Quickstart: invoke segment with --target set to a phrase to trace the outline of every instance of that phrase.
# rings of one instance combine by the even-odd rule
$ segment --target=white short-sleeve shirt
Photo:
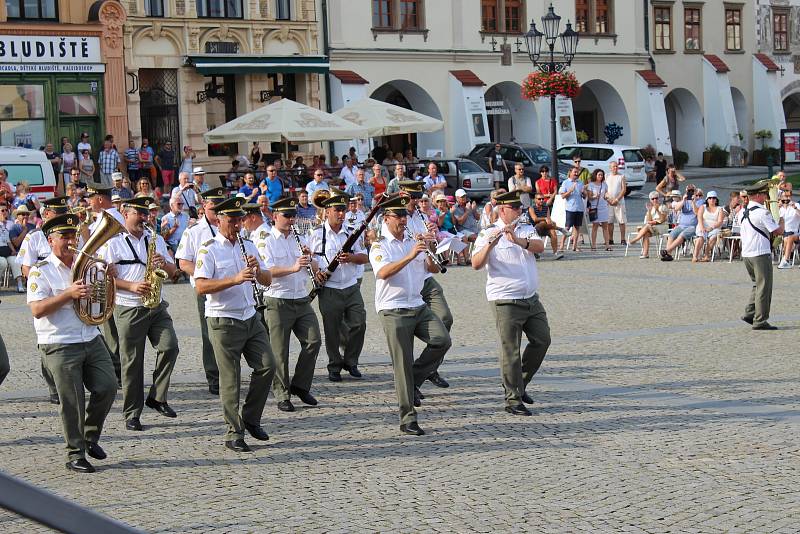
[[[17,254],[17,261],[20,266],[32,267],[38,261],[42,260],[51,254],[51,249],[44,233],[40,231],[34,231],[26,235]]]
[[[144,280],[148,255],[148,247],[151,241],[151,236],[146,232],[138,239],[131,234],[125,233],[116,236],[107,242],[100,250],[100,254],[105,260],[115,264],[117,271],[117,277],[128,282],[135,282]],[[117,305],[129,307],[142,307],[142,297],[129,291],[117,288],[115,299]],[[166,262],[174,263],[161,236],[156,236],[156,252],[164,257]],[[127,263],[132,261],[137,263]]]
[[[800,207],[797,203],[793,202],[786,206],[781,206],[779,211],[780,217],[784,219],[784,228],[786,232],[794,232],[796,235],[800,229],[800,215],[797,211]]]
[[[771,254],[770,240],[761,235],[761,234],[753,228],[757,228],[768,236],[780,226],[774,220],[769,210],[765,209],[764,206],[752,200],[751,199],[740,215],[740,228],[742,247],[742,257],[753,257]]]
[[[341,249],[350,234],[345,231],[344,223],[338,233],[333,231],[326,221],[323,225],[313,231],[309,240],[309,246],[322,269],[326,269],[330,262]],[[346,289],[356,284],[359,273],[358,265],[350,263],[347,264],[339,264],[324,286],[336,289]],[[366,252],[358,239],[350,252],[358,254]],[[323,232],[325,236],[325,251],[322,250]]]
[[[198,222],[198,223],[184,231],[177,249],[175,256],[176,260],[184,260],[194,263],[196,260],[196,254],[201,244],[215,237],[219,232],[218,228],[210,223],[204,216]],[[190,276],[190,284],[195,287],[194,277]]]
[[[125,222],[124,218],[120,211],[116,207],[112,207],[105,210],[104,211],[113,216],[120,224],[124,226]],[[89,226],[89,230],[90,234],[94,233],[94,232],[100,223],[101,217],[99,214],[95,219]]]
[[[201,244],[197,252],[197,259],[195,263],[195,277],[206,279],[222,279],[232,277],[238,274],[246,265],[238,242],[232,242],[219,233],[216,237]],[[205,313],[207,317],[223,317],[241,320],[247,320],[255,314],[255,302],[253,296],[253,286],[249,281],[206,296]],[[248,240],[243,240],[247,256],[252,255],[258,259],[260,269],[266,269],[253,242]]]
[[[524,299],[532,297],[538,291],[538,273],[534,254],[511,242],[505,237],[501,237],[496,245],[489,253],[485,268],[487,272],[486,293],[488,301],[511,299]],[[481,231],[476,241],[473,254],[477,254],[488,244],[488,240],[504,227],[504,223],[499,220],[487,229]],[[533,227],[526,224],[519,224],[514,232],[517,237],[532,240],[540,240]]]
[[[301,254],[291,230],[286,237],[277,228],[273,227],[264,239],[257,237],[256,242],[256,247],[267,269],[275,267],[288,268],[295,264]],[[309,277],[307,269],[301,269],[300,271],[280,277],[273,276],[271,284],[265,293],[269,297],[285,299],[299,299],[307,297],[309,293],[308,285]],[[308,246],[304,236],[300,236],[300,240],[303,246]]]
[[[73,300],[69,302],[51,314],[38,319],[34,318],[34,328],[37,333],[37,344],[49,344],[56,343],[65,344],[84,343],[92,340],[100,334],[99,329],[95,326],[87,325],[80,320],[73,307]],[[52,253],[45,260],[36,263],[32,268],[28,277],[27,303],[31,303],[44,300],[62,293],[72,285],[72,270]]]
[[[420,253],[408,264],[396,274],[386,279],[381,279],[377,276],[381,268],[400,259],[409,254],[416,244],[415,240],[404,235],[402,240],[396,239],[384,224],[382,231],[382,238],[371,246],[369,257],[373,272],[376,276],[375,299],[376,311],[392,309],[411,309],[421,307],[424,303],[421,294],[427,270],[424,253]]]

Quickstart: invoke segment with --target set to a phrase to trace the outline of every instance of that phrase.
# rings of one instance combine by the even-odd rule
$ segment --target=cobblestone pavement
[[[3,470],[147,531],[300,531],[307,532],[402,531],[492,532],[497,531],[796,532],[800,519],[800,444],[798,325],[800,318],[795,291],[799,270],[777,271],[772,316],[780,332],[753,332],[739,320],[749,285],[741,262],[692,265],[687,261],[668,263],[622,256],[618,251],[540,262],[542,297],[550,319],[554,342],[542,369],[529,389],[535,400],[533,418],[512,417],[503,411],[494,326],[483,292],[484,273],[456,267],[440,277],[455,316],[454,344],[441,371],[452,384],[446,391],[427,384],[419,421],[428,434],[419,438],[400,436],[386,343],[372,307],[373,276],[367,272],[363,286],[368,308],[368,336],[362,363],[365,379],[328,383],[321,355],[313,390],[321,405],[289,414],[278,411],[271,398],[262,421],[271,437],[266,445],[250,440],[256,452],[242,456],[222,448],[224,429],[218,400],[207,393],[202,378],[194,303],[188,284],[165,288],[182,344],[170,400],[180,417],[171,421],[146,408],[143,433],[125,431],[117,399],[101,442],[109,454],[96,475],[80,476],[65,471],[59,418],[46,401],[29,313],[19,295],[3,294],[1,331],[12,358],[12,372],[0,390],[0,456]],[[37,532],[44,528],[0,511],[0,532]]]

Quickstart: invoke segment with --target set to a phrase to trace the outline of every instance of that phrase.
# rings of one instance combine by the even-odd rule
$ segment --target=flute
[[[499,230],[499,231],[495,233],[487,239],[487,244],[490,245],[494,244],[497,241],[505,234],[504,229],[507,226],[516,226],[522,217],[522,216],[516,218],[512,221],[506,225],[504,225],[504,228]]]
[[[252,280],[251,282],[256,311],[262,311],[267,307],[265,306],[263,293],[260,289],[256,280]],[[240,249],[242,257],[246,266],[248,263],[248,258],[245,247],[244,240],[241,235],[237,233],[237,239]]]
[[[308,264],[306,268],[308,275],[313,285],[313,289],[311,295],[315,295],[319,290],[321,286],[317,281],[311,264]],[[306,251],[301,242],[299,230],[296,225],[292,225],[291,228],[292,232],[301,255],[306,255]]]
[[[437,267],[439,270],[439,272],[443,274],[447,272],[446,264],[447,262],[439,258],[438,255],[431,251],[426,242],[426,253],[431,260]],[[421,220],[424,226],[426,219],[421,210],[418,204],[415,203],[415,209]],[[410,231],[406,228],[408,234],[412,239],[416,239]],[[417,240],[422,242],[425,240]],[[427,230],[427,224],[426,227]]]

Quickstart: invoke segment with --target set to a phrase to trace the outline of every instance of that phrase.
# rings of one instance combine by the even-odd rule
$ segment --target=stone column
[[[105,80],[105,122],[106,132],[100,132],[104,134],[109,133],[115,137],[118,146],[127,146],[128,132],[126,77],[123,52],[123,26],[126,20],[126,14],[121,4],[113,0],[106,0],[99,9],[98,20],[102,26],[101,53],[106,65]]]

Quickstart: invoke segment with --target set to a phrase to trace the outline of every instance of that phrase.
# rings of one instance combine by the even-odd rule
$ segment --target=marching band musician
[[[91,474],[96,469],[86,460],[85,455],[101,460],[106,458],[106,454],[98,443],[105,419],[111,408],[116,394],[116,380],[110,355],[97,327],[84,324],[73,309],[74,299],[87,298],[92,288],[82,281],[72,282],[71,268],[76,256],[71,248],[77,245],[78,215],[67,214],[50,218],[41,228],[53,251],[47,258],[35,264],[29,273],[27,301],[32,311],[38,344],[49,372],[53,376],[60,401],[60,413],[66,444],[68,461],[65,466],[72,471]],[[85,405],[84,387],[90,392],[89,403]],[[108,273],[115,274],[112,266]]]
[[[400,191],[409,194],[411,200],[407,208],[408,215],[407,226],[412,235],[421,236],[425,239],[435,240],[435,228],[431,228],[416,209],[416,202],[424,194],[425,182],[413,180],[406,180],[399,183]],[[453,317],[445,297],[443,288],[434,277],[431,271],[424,273],[424,284],[422,290],[422,297],[426,304],[445,326],[449,333],[453,323]],[[438,369],[442,359],[427,379],[436,386],[442,388],[449,388],[449,383],[439,375]]]
[[[544,249],[544,242],[529,224],[514,224],[523,211],[519,190],[497,195],[496,199],[499,210],[498,222],[481,232],[477,239],[472,257],[472,267],[477,270],[485,267],[487,272],[486,295],[492,307],[500,340],[500,366],[505,396],[505,411],[515,415],[530,416],[530,412],[523,403],[531,404],[533,400],[526,392],[526,388],[543,361],[551,341],[549,326],[545,310],[538,297],[538,274],[534,254],[541,254]],[[520,358],[520,342],[523,332],[528,339],[528,344]]]
[[[260,227],[264,224],[259,205],[255,203],[246,203],[242,205],[242,210],[246,213],[241,224],[241,229],[240,233],[242,237],[253,241]]]
[[[424,254],[426,245],[423,241],[411,238],[406,232],[410,197],[400,196],[386,202],[384,206],[384,220],[381,236],[371,247],[369,257],[376,280],[375,295],[375,305],[386,336],[393,368],[395,387],[400,410],[400,429],[404,434],[423,435],[424,431],[418,426],[415,406],[421,406],[419,388],[438,366],[451,345],[450,335],[442,322],[425,303],[421,294],[426,274],[438,271],[438,267]],[[427,345],[415,362],[413,356],[413,342],[415,335]]]
[[[168,304],[157,295],[158,304],[152,308],[146,306],[143,297],[151,291],[152,287],[147,275],[148,269],[164,269],[169,277],[174,275],[176,268],[163,241],[159,241],[156,233],[155,253],[150,257],[153,235],[143,227],[149,216],[149,204],[154,200],[148,196],[124,200],[122,207],[127,233],[120,234],[108,241],[101,250],[102,257],[108,262],[116,265],[116,290],[114,314],[118,332],[122,369],[123,414],[126,430],[141,431],[140,417],[144,404],[167,417],[174,418],[176,414],[166,401],[171,377],[179,350],[178,342],[171,317],[167,310]],[[153,381],[148,396],[144,400],[144,363],[145,343],[148,339],[157,353],[153,373]]]
[[[347,370],[351,376],[359,379],[362,375],[357,367],[360,354],[363,347],[366,330],[366,312],[358,281],[358,267],[368,262],[369,258],[360,242],[356,242],[350,253],[340,252],[349,235],[343,224],[349,195],[345,194],[332,196],[319,202],[325,210],[326,221],[312,232],[309,242],[309,246],[319,260],[321,269],[318,273],[318,280],[325,284],[318,292],[320,313],[322,317],[326,349],[329,360],[327,368],[329,381],[341,382],[341,369]],[[326,268],[339,252],[339,266],[328,278],[322,269]],[[344,351],[340,353],[340,329],[346,329],[344,335],[345,341]]]
[[[33,231],[26,235],[17,254],[17,261],[24,276],[28,277],[30,270],[37,261],[42,261],[52,253],[47,237],[43,232]],[[68,197],[63,196],[49,199],[42,201],[42,216],[45,222],[59,215],[67,214],[69,210],[68,203]],[[60,404],[54,381],[45,367],[44,357],[42,358],[41,367],[42,375],[48,387],[50,404]]]
[[[245,259],[237,239],[242,218],[246,214],[242,209],[245,200],[236,196],[216,205],[219,221],[219,229],[214,238],[202,243],[198,251],[194,272],[197,293],[204,298],[209,333],[219,369],[220,400],[223,406],[223,415],[228,427],[224,446],[237,452],[251,452],[244,439],[245,430],[255,439],[265,441],[269,437],[260,424],[263,411],[275,373],[276,362],[261,318],[256,312],[252,285],[255,281],[265,286],[271,283],[271,274],[259,257],[258,250],[249,239],[242,242],[246,252]],[[247,395],[240,414],[239,410],[241,382],[240,355],[253,370]]]
[[[309,279],[308,268],[316,269],[316,263],[312,258],[304,237],[292,235],[297,203],[296,198],[284,197],[273,203],[274,225],[264,239],[259,235],[256,241],[256,246],[272,277],[272,283],[265,293],[266,308],[264,316],[269,333],[270,343],[277,362],[273,387],[279,410],[292,413],[295,409],[290,398],[294,394],[305,404],[316,405],[317,401],[310,392],[316,361],[321,345],[321,341],[318,321],[310,303],[308,283]],[[289,340],[293,331],[301,346],[293,378],[289,381]],[[303,248],[302,254],[297,240]]]
[[[217,219],[215,211],[215,206],[225,200],[225,188],[219,187],[200,194],[203,201],[203,215],[196,224],[184,231],[175,256],[179,263],[180,269],[190,275],[190,284],[195,288],[194,271],[197,251],[202,243],[214,238],[218,234]],[[219,395],[219,374],[205,319],[205,296],[196,294],[196,304],[201,328],[202,348],[202,360],[210,394]]]

